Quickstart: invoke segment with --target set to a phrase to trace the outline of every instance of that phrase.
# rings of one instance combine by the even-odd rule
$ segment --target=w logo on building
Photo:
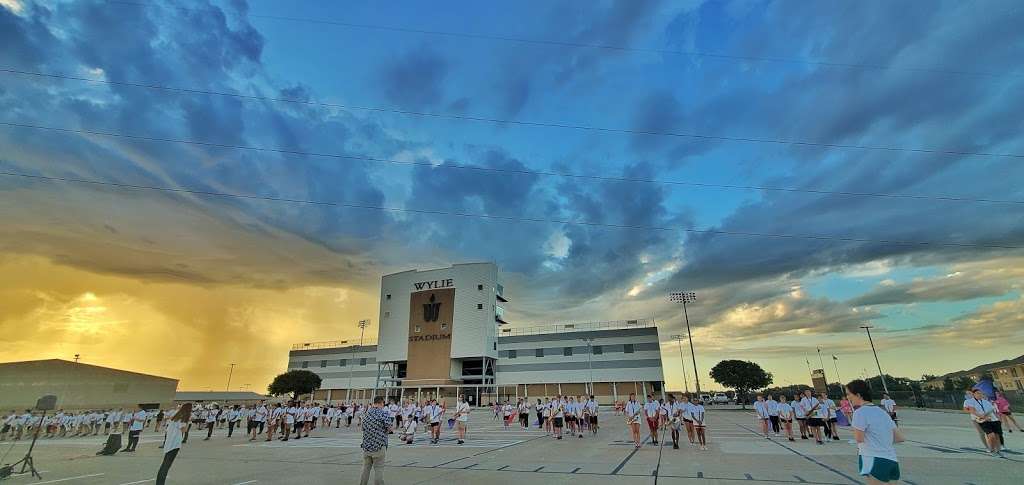
[[[423,308],[424,314],[423,318],[425,322],[433,322],[438,321],[441,302],[435,302],[435,295],[431,294],[430,298],[428,303],[423,304]]]

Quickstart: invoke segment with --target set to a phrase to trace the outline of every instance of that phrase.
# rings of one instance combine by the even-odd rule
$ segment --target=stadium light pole
[[[669,337],[677,341],[678,345],[678,350],[680,355],[680,359],[683,381],[684,379],[684,390],[686,394],[689,394],[688,385],[688,380],[685,371],[685,364],[682,347],[682,343],[683,335],[676,334]]]
[[[882,381],[884,391],[887,395],[889,392],[884,374],[881,369],[880,364],[870,331],[871,328],[873,328],[870,324],[859,327],[865,329],[869,340],[876,363],[881,381]]]
[[[595,394],[593,384],[593,370],[592,363],[593,347],[592,343],[594,339],[589,337],[587,338],[578,338],[585,342],[588,347],[588,358],[589,380],[589,384],[590,392],[586,393],[589,395]]]
[[[233,368],[234,368],[236,364],[235,363],[231,363],[230,365],[229,374],[227,381],[226,391],[230,392],[230,385],[233,373]]]
[[[692,340],[692,334],[688,320],[687,303],[692,303],[696,301],[696,293],[691,291],[685,292],[671,292],[669,296],[670,302],[678,303],[682,303],[684,312],[684,317],[687,329],[687,335],[691,352],[693,367],[695,375],[695,383],[696,391],[699,400],[700,396],[699,372],[697,368],[694,350]]]
[[[356,347],[353,346],[350,359],[349,360],[349,370],[350,368],[348,383],[346,391],[346,401],[350,403],[350,399],[355,363],[355,355]],[[368,318],[360,321],[356,325],[360,328],[360,334],[359,347],[362,347],[365,329],[369,322]]]

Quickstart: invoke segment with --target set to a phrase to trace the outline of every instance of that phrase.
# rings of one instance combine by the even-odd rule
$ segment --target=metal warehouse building
[[[62,409],[75,410],[123,408],[133,408],[141,404],[150,408],[170,408],[173,402],[179,380],[57,359],[46,360],[0,363],[0,410],[33,408],[39,398],[45,395],[57,395],[57,406]]]

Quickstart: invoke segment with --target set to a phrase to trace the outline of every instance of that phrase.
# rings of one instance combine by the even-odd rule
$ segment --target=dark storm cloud
[[[409,51],[385,64],[381,69],[378,76],[381,88],[389,101],[403,108],[418,109],[435,106],[443,100],[445,95],[444,84],[450,67],[449,61],[436,52],[426,47],[421,47]]]
[[[11,17],[6,9],[0,9],[4,21],[16,24],[3,32],[19,36],[8,45],[26,52],[22,57],[40,56],[34,46],[47,45],[52,71],[77,74],[85,70],[111,80],[184,86],[257,95],[270,90],[288,98],[309,99],[313,95],[301,84],[276,85],[263,70],[261,56],[263,39],[242,14],[247,8],[235,2],[231,19],[218,7],[203,3],[183,9],[159,5],[113,7],[103,2],[79,2],[59,5],[59,13],[46,28],[36,28],[51,16],[39,7],[26,8],[28,15]],[[376,235],[390,220],[386,214],[361,210],[180,195],[120,191],[122,202],[161,201],[195,217],[190,224],[206,218],[210,237],[235,233],[235,237],[265,239],[237,253],[237,260],[210,256],[221,264],[252,265],[250,273],[215,265],[197,265],[174,249],[177,239],[104,232],[99,239],[122,247],[122,257],[93,248],[63,257],[59,262],[103,273],[118,273],[142,279],[191,281],[197,283],[249,282],[261,286],[286,286],[302,280],[320,281],[326,274],[358,279],[364,270],[344,272],[345,265],[361,265],[366,248],[358,240]],[[111,131],[137,135],[297,150],[389,154],[404,146],[376,125],[347,115],[304,106],[240,101],[229,97],[175,94],[120,85],[88,85],[11,79],[10,87],[17,95],[0,98],[5,120]],[[20,151],[7,162],[19,171],[180,188],[382,206],[383,194],[370,182],[366,165],[316,157],[296,156],[213,147],[24,130],[5,130],[0,136]],[[338,258],[302,275],[306,264],[295,265],[275,277],[261,265],[286,257],[274,243],[293,236],[336,252]],[[74,235],[41,234],[39,249],[75,243]],[[87,203],[78,207],[83,219],[100,218],[103,208]],[[97,201],[111,190],[70,186],[70,190],[95,193]],[[36,190],[60,189],[52,184],[34,183]],[[59,41],[47,28],[63,32]],[[163,250],[160,262],[148,261]]]
[[[1019,152],[1024,146],[1019,134],[1020,120],[1008,121],[1009,113],[1024,108],[1024,81],[1019,76],[1001,77],[949,74],[890,69],[847,69],[803,66],[786,69],[768,82],[756,82],[763,71],[751,70],[747,81],[711,96],[689,114],[713,126],[731,125],[726,134],[751,133],[758,137],[879,146],[936,147],[941,149]],[[942,243],[1023,245],[1024,239],[1019,208],[978,204],[765,193],[760,199],[737,209],[716,227],[722,230],[815,235],[940,243],[930,245],[736,237],[716,235],[690,235],[686,247],[688,262],[675,281],[698,281],[703,286],[788,274],[799,275],[818,268],[836,267],[888,258],[944,258],[946,262],[987,257],[998,251],[975,248],[950,248]],[[738,33],[728,44],[750,55],[807,50],[809,58],[844,59],[912,67],[943,65],[974,69],[1011,68],[1024,40],[1008,32],[1024,18],[1022,11],[996,8],[982,20],[965,5],[951,2],[898,26],[887,24],[901,17],[899,4],[852,4],[840,13],[824,6],[780,2],[771,4],[763,18]],[[1024,166],[998,158],[792,147],[781,149],[765,145],[760,162],[791,164],[799,169],[784,180],[767,180],[768,184],[860,192],[1020,196],[1019,188],[1007,186],[1006,180],[1024,178]],[[828,36],[808,37],[808,24],[819,22],[817,15],[833,19]],[[723,63],[706,63],[711,70],[724,73]],[[877,28],[867,19],[886,19]],[[992,38],[1008,39],[993,45]],[[958,183],[969,176],[971,184]]]

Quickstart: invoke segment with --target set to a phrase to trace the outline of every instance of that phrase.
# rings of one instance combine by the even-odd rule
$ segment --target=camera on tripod
[[[53,395],[45,395],[37,400],[35,410],[43,411],[43,415],[37,418],[33,418],[30,422],[34,421],[35,428],[31,444],[25,456],[19,461],[9,465],[3,465],[0,469],[0,479],[5,479],[11,476],[15,467],[20,464],[21,468],[20,473],[30,470],[32,476],[41,479],[41,476],[35,467],[32,452],[38,438],[40,430],[44,425],[46,412],[56,409],[57,396]]]

